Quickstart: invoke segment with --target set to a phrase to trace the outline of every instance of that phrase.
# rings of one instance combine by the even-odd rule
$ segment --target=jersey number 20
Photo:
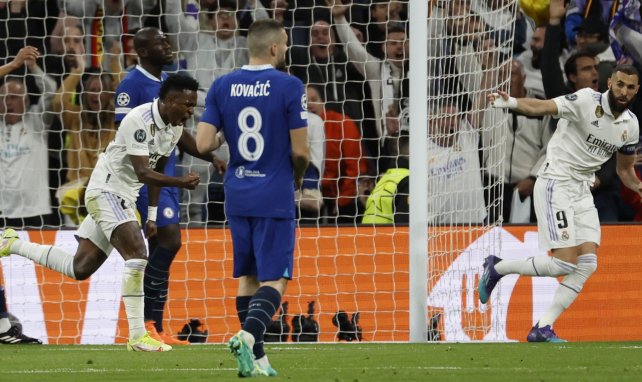
[[[260,132],[262,125],[262,118],[259,110],[254,107],[249,106],[242,109],[238,116],[237,123],[242,132],[238,141],[238,149],[241,156],[248,161],[257,161],[262,155],[264,148],[264,140]],[[249,149],[249,140],[253,140],[255,144],[254,150]],[[253,118],[253,126],[249,126],[248,119]]]

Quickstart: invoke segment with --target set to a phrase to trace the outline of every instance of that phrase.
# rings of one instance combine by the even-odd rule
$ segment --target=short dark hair
[[[151,40],[151,37],[157,34],[162,33],[161,30],[155,27],[143,27],[145,28],[138,29],[135,33],[133,38],[134,40],[134,50],[137,51],[143,48],[148,48],[149,44]]]
[[[639,78],[640,77],[639,72],[636,67],[630,64],[619,64],[613,68],[611,75],[613,75],[617,72],[621,72],[628,75],[635,75]]]
[[[170,75],[170,76],[162,82],[161,87],[159,91],[159,98],[163,100],[167,97],[168,93],[172,91],[177,91],[181,92],[186,90],[190,90],[195,92],[199,89],[199,84],[197,80],[186,74],[180,73]]]
[[[595,59],[595,55],[589,52],[585,51],[579,51],[569,56],[564,65],[564,71],[566,75],[567,79],[569,79],[571,74],[577,74],[577,67],[576,63],[579,58],[587,57]]]
[[[284,29],[283,25],[278,21],[271,19],[265,19],[261,20],[258,20],[252,23],[249,28],[248,31],[247,43],[250,56],[260,56],[266,54],[265,50],[277,37],[280,31]]]

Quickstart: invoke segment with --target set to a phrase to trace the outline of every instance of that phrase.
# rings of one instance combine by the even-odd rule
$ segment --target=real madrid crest
[[[569,235],[567,231],[563,231],[561,236],[562,240],[566,240],[565,241],[569,239]]]
[[[628,138],[628,134],[627,130],[624,130],[622,134],[621,138],[623,142],[627,142],[626,141]]]
[[[155,136],[155,132],[157,128],[157,127],[153,122],[150,126],[150,130],[152,137]]]
[[[601,105],[598,105],[595,110],[595,115],[597,118],[601,118],[604,114],[603,107],[602,109]]]

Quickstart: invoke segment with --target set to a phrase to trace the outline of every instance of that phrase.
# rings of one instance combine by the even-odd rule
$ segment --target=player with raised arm
[[[172,337],[164,331],[163,324],[164,309],[168,293],[170,267],[182,244],[179,226],[180,217],[179,192],[176,187],[162,187],[160,194],[158,206],[160,212],[156,221],[158,234],[149,240],[149,263],[145,270],[144,284],[145,294],[144,314],[147,328],[153,338],[171,345],[188,345],[189,341],[182,341]],[[155,27],[146,27],[137,31],[134,37],[134,46],[139,62],[137,66],[127,74],[116,90],[116,103],[115,122],[118,124],[130,110],[137,106],[154,100],[157,95],[163,81],[168,77],[162,70],[163,66],[173,64],[174,56],[167,35]],[[198,153],[194,139],[190,133],[184,132],[176,146],[191,155],[213,163],[219,173],[225,170],[225,162],[218,160],[213,154],[202,155]],[[147,187],[143,185],[136,203],[143,225],[148,218],[147,212],[149,203]],[[175,176],[176,154],[172,150],[163,171],[166,176]]]
[[[642,195],[642,184],[636,176],[634,168],[635,148],[638,142],[639,128],[637,117],[628,109],[639,89],[639,74],[635,67],[628,65],[617,65],[608,81],[608,90],[603,94],[586,87],[574,93],[548,100],[509,97],[507,93],[501,91],[488,96],[491,107],[512,109],[523,114],[533,116],[552,115],[560,119],[557,129],[549,142],[545,162],[539,171],[534,190],[534,201],[537,218],[540,249],[552,252],[552,256],[537,256],[521,260],[504,260],[492,255],[485,259],[484,270],[478,286],[480,301],[486,303],[498,281],[504,276],[510,274],[557,277],[565,276],[555,294],[552,304],[528,334],[528,342],[566,342],[557,336],[553,330],[554,322],[576,299],[586,281],[597,268],[597,249],[600,243],[600,223],[590,189],[596,171],[616,152],[617,173],[625,186]]]
[[[11,323],[10,318],[6,303],[5,289],[0,284],[0,344],[43,344],[40,340],[26,336],[22,333],[22,329],[18,326]],[[37,48],[30,46],[24,46],[12,61],[4,65],[0,66],[0,78],[20,68],[26,63],[35,62],[39,55]],[[3,244],[0,239],[0,246]]]
[[[146,228],[148,237],[156,234],[156,216],[159,190],[163,185],[193,189],[200,183],[198,175],[191,173],[181,177],[169,177],[154,169],[162,169],[168,157],[183,134],[183,124],[192,116],[197,97],[198,83],[190,76],[174,75],[167,78],[160,88],[159,99],[136,107],[123,119],[114,139],[100,156],[88,183],[85,198],[89,215],[78,229],[79,244],[75,255],[53,246],[21,241],[14,229],[8,229],[3,232],[0,242],[0,257],[17,254],[30,259],[39,264],[77,280],[85,280],[95,272],[105,261],[115,247],[125,260],[122,284],[122,295],[129,326],[128,350],[139,351],[170,351],[171,347],[151,337],[145,329],[143,314],[143,277],[147,261],[147,252],[135,211],[135,202],[143,183],[150,185],[150,203]]]
[[[242,329],[227,344],[237,360],[240,377],[263,376],[276,376],[276,371],[271,367],[263,348],[264,333],[274,314],[279,307],[288,282],[293,277],[293,256],[295,240],[295,187],[300,188],[309,160],[307,137],[307,102],[302,81],[278,70],[284,65],[287,48],[287,35],[282,25],[274,20],[263,20],[252,23],[248,32],[249,65],[217,79],[212,85],[207,96],[205,111],[197,127],[197,144],[200,152],[210,152],[221,144],[220,130],[229,144],[230,152],[229,168],[224,177],[225,208],[231,231],[234,251],[234,277],[239,279],[236,307]]]

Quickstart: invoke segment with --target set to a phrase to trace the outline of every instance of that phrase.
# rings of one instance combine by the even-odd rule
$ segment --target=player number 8
[[[238,141],[238,148],[239,152],[243,158],[249,161],[257,161],[261,156],[264,149],[264,140],[260,132],[262,125],[262,118],[260,112],[254,107],[246,107],[238,114],[238,125],[242,132]],[[255,147],[253,151],[249,148],[248,144],[251,139],[255,142]],[[249,126],[248,121],[250,117],[254,120],[253,126]]]

